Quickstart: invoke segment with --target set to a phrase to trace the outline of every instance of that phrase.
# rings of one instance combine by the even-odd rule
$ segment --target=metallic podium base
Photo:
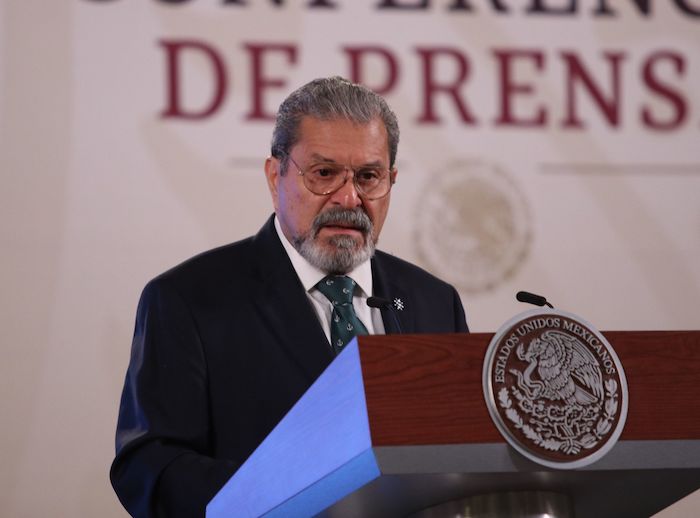
[[[410,518],[574,518],[570,500],[567,495],[560,493],[540,491],[521,491],[519,492],[503,492],[478,495],[448,502],[432,507],[411,515]]]

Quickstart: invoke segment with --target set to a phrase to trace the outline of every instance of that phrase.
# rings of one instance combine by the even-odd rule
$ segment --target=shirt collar
[[[287,239],[282,230],[278,219],[275,215],[274,223],[277,234],[304,288],[308,292],[315,287],[317,283],[327,276],[326,273],[312,265],[303,257],[299,253]],[[373,283],[371,264],[370,260],[364,262],[348,273],[346,275],[352,278],[366,297],[371,296]]]

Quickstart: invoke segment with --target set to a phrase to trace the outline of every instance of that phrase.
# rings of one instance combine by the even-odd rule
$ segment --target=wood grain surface
[[[373,444],[378,446],[504,442],[489,415],[483,396],[482,369],[485,352],[493,335],[485,333],[474,334],[365,336],[359,339],[361,361]],[[620,440],[651,440],[700,439],[700,331],[612,331],[603,333],[615,350],[623,365],[629,388],[629,408],[626,424]]]

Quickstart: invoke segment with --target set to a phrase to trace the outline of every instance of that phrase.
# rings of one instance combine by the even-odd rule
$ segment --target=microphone
[[[516,295],[516,299],[521,302],[527,303],[539,306],[547,306],[553,309],[553,306],[547,301],[545,297],[525,291],[519,291]]]
[[[389,300],[381,297],[374,296],[370,296],[367,300],[367,304],[369,307],[381,309],[386,308],[388,309],[392,307]]]
[[[397,317],[393,306],[389,300],[382,297],[372,296],[367,298],[367,305],[372,308],[383,309],[387,309],[392,317],[394,323],[399,334],[403,333],[401,326]]]

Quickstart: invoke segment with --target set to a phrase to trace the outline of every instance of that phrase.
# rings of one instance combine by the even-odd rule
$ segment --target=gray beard
[[[373,256],[375,248],[373,237],[373,225],[367,214],[360,208],[356,209],[330,209],[320,214],[314,219],[311,230],[305,235],[295,238],[293,245],[301,255],[311,264],[328,274],[346,274]],[[353,237],[346,235],[333,236],[328,242],[328,246],[322,246],[316,241],[319,231],[326,225],[343,224],[350,225],[362,232],[364,239],[364,245],[359,245]]]

